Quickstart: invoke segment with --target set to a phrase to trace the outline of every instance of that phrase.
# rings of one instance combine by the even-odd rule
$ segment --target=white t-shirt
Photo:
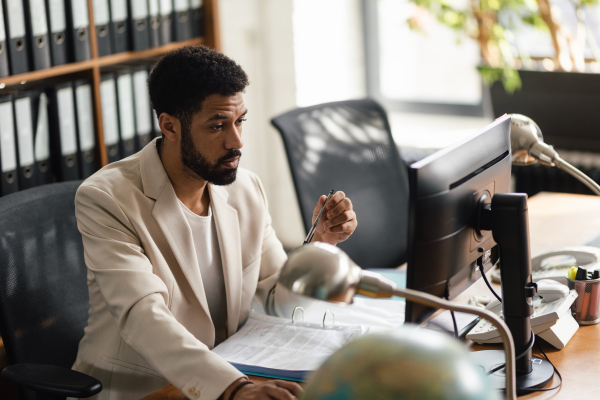
[[[201,216],[194,213],[190,210],[180,201],[179,202],[181,207],[187,220],[192,232],[194,245],[210,313],[215,329],[215,346],[223,341],[227,338],[227,331],[226,327],[227,315],[227,305],[223,269],[215,222],[212,217],[212,207],[209,207],[209,216]]]

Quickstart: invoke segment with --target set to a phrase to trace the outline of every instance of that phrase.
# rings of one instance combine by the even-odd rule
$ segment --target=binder
[[[66,0],[67,10],[67,16],[68,28],[71,38],[72,49],[71,49],[73,61],[78,62],[88,60],[91,58],[91,50],[89,36],[89,22],[88,15],[87,0]]]
[[[173,22],[174,18],[173,5],[172,0],[160,0],[160,40],[161,45],[167,44],[173,41]]]
[[[77,147],[76,124],[74,102],[73,87],[71,82],[56,86],[49,91],[49,113],[51,148],[51,156],[53,163],[54,170],[57,175],[59,181],[75,180],[79,179],[79,173]]]
[[[96,34],[97,38],[98,54],[100,57],[112,54],[112,47],[109,23],[110,23],[110,13],[108,0],[93,0],[94,20]]]
[[[36,186],[35,164],[34,153],[33,123],[30,92],[22,92],[14,96],[14,115],[17,149],[18,176],[19,186],[19,190],[27,189]]]
[[[132,155],[135,151],[135,136],[136,132],[135,123],[135,118],[133,100],[133,89],[132,74],[128,71],[123,71],[116,74],[117,92],[117,112],[118,116],[121,150],[121,154],[123,158]]]
[[[80,175],[82,179],[89,178],[96,170],[96,154],[95,134],[93,114],[92,92],[91,83],[85,80],[74,81],[77,127],[78,147],[80,171]]]
[[[64,0],[46,0],[48,18],[50,35],[50,47],[51,61],[53,66],[61,65],[71,62],[69,54],[67,38],[67,19]]]
[[[38,185],[52,183],[51,152],[50,145],[48,111],[48,99],[47,94],[43,91],[35,91],[32,95],[32,111],[34,118],[34,145],[35,167],[36,180]]]
[[[161,23],[159,3],[159,0],[149,0],[148,6],[149,14],[149,44],[151,48],[160,46]]]
[[[175,27],[174,31],[175,35],[175,41],[182,41],[187,40],[192,38],[192,31],[190,9],[189,0],[174,0],[174,4],[175,18],[174,23]]]
[[[17,160],[16,154],[15,133],[13,107],[12,96],[0,97],[0,163],[2,175],[0,185],[0,195],[5,195],[18,191]]]
[[[102,114],[104,133],[104,140],[108,157],[108,163],[120,160],[119,139],[119,127],[117,111],[116,94],[116,87],[114,77],[111,73],[106,75],[102,76],[100,86]]]
[[[191,17],[192,21],[191,20],[192,30],[192,37],[199,37],[204,36],[204,19],[203,17],[204,13],[203,0],[190,0]]]
[[[135,51],[144,50],[150,48],[149,39],[149,23],[148,0],[128,0],[130,18],[128,19],[130,27],[131,37],[131,44],[130,48]]]
[[[114,53],[124,52],[129,50],[130,35],[127,21],[128,17],[127,2],[124,0],[110,0],[110,9],[111,17],[110,28],[112,39],[112,48]]]
[[[148,90],[146,82],[148,77],[148,73],[146,69],[138,69],[133,74],[133,79],[135,114],[136,126],[137,150],[140,150],[148,144],[152,138],[153,134],[153,130],[151,108]]]
[[[45,4],[45,0],[24,0],[23,3],[25,7],[27,37],[29,38],[29,47],[31,62],[33,70],[45,69],[51,67],[50,50],[47,17]]]
[[[23,0],[3,0],[4,9],[6,10],[5,21],[7,26],[8,40],[8,55],[11,74],[14,75],[24,73],[30,71],[30,66],[28,52],[29,43],[26,34],[25,15],[23,5]]]
[[[6,76],[10,74],[8,63],[8,54],[6,38],[6,31],[4,21],[4,14],[3,10],[4,6],[0,0],[0,77]]]

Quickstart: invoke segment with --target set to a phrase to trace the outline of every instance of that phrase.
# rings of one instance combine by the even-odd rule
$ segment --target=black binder
[[[160,17],[160,44],[163,45],[173,42],[173,27],[174,13],[173,9],[172,0],[160,0],[160,5],[159,9]]]
[[[71,49],[73,61],[78,62],[91,59],[90,34],[88,14],[87,0],[66,0],[67,21],[68,31],[71,38],[72,49]]]
[[[106,74],[101,77],[100,91],[104,134],[104,141],[106,148],[109,163],[120,160],[119,137],[119,123],[117,110],[116,89],[116,85],[113,74]]]
[[[84,80],[79,80],[74,82],[75,101],[76,105],[77,131],[80,169],[80,175],[83,180],[91,175],[97,170],[96,155],[96,150],[92,93],[92,87],[91,82]]]
[[[0,195],[6,195],[18,191],[17,157],[16,155],[15,132],[12,96],[0,97],[0,164],[1,170]]]
[[[148,90],[146,82],[148,77],[148,71],[143,67],[135,70],[132,75],[133,79],[133,93],[135,109],[136,134],[137,144],[136,149],[140,150],[148,144],[153,137],[153,131],[151,107]]]
[[[7,32],[10,69],[12,75],[24,73],[30,71],[30,66],[28,50],[29,42],[26,33],[25,15],[23,5],[23,0],[2,0],[6,13],[4,17]]]
[[[134,154],[136,147],[136,140],[135,115],[133,99],[133,84],[131,71],[125,70],[116,74],[117,100],[117,111],[119,123],[119,127],[121,150],[121,156],[124,158]]]
[[[110,32],[110,15],[109,0],[94,0],[93,5],[95,30],[97,39],[98,53],[100,57],[112,54],[112,42]]]
[[[160,46],[161,25],[160,22],[161,22],[159,4],[159,0],[149,0],[149,44],[151,48]]]
[[[110,0],[110,7],[111,18],[110,27],[110,34],[112,38],[112,49],[115,54],[129,50],[130,36],[130,32],[128,24],[128,11],[127,2],[124,0]]]
[[[46,0],[46,9],[48,18],[49,36],[51,60],[53,66],[62,65],[72,61],[69,57],[66,20],[67,20],[64,1]]]
[[[31,93],[27,92],[22,92],[14,95],[14,115],[17,151],[19,189],[22,190],[36,186],[37,177],[35,173],[34,141],[33,120],[31,101]]]
[[[4,22],[4,11],[3,13],[4,6],[0,0],[0,31],[1,29],[0,35],[6,39],[0,40],[0,77],[8,76],[10,73],[8,63],[8,56],[7,43],[6,38],[8,37]]]
[[[204,36],[204,12],[205,8],[204,8],[202,0],[191,0],[190,5],[191,10],[192,26],[192,37],[200,37]]]
[[[33,92],[31,97],[32,101],[32,108],[34,135],[35,174],[38,185],[47,184],[52,182],[51,154],[49,133],[48,106],[48,95],[43,91],[39,90]]]
[[[181,41],[188,40],[192,38],[192,21],[191,12],[188,0],[174,0],[175,19],[174,20],[175,30],[174,28],[175,36],[175,41]]]
[[[24,10],[26,18],[26,26],[27,36],[30,40],[29,45],[30,57],[33,70],[47,69],[51,66],[49,38],[46,9],[44,0],[23,0]]]
[[[150,47],[149,26],[149,17],[147,0],[128,0],[129,9],[128,7],[129,17],[128,19],[131,33],[131,50],[136,51],[148,49]]]
[[[53,168],[59,181],[75,180],[79,179],[79,174],[77,144],[77,138],[75,112],[75,107],[72,82],[68,82],[49,89],[49,114],[51,149],[51,156],[53,164]]]

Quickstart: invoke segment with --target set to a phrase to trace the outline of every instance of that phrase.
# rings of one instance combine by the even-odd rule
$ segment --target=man
[[[255,175],[238,167],[242,144],[242,126],[247,113],[241,94],[249,83],[246,74],[236,63],[221,54],[200,46],[191,46],[168,53],[155,67],[148,81],[152,105],[158,116],[163,135],[133,156],[105,167],[82,184],[76,196],[76,216],[84,245],[89,287],[89,319],[73,368],[100,379],[104,388],[97,399],[138,399],[171,383],[191,399],[291,399],[302,390],[293,382],[275,381],[251,386],[244,375],[209,350],[236,331],[247,320],[254,295],[265,305],[272,295],[278,272],[287,258],[273,230],[262,185]],[[335,244],[348,238],[356,228],[356,220],[350,200],[339,191],[331,199],[313,240]],[[322,195],[315,208],[315,217],[326,198]]]

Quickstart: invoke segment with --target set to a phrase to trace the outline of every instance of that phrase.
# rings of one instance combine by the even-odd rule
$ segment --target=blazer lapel
[[[227,320],[228,332],[229,337],[237,331],[241,306],[242,284],[242,273],[241,240],[237,211],[227,204],[228,192],[223,188],[208,184],[213,209],[224,274],[227,302],[228,316]]]
[[[161,229],[196,297],[207,316],[211,319],[197,258],[195,253],[192,233],[167,174],[163,166],[155,146],[148,145],[142,150],[140,158],[143,186],[145,195],[156,200],[152,210],[152,214]]]

